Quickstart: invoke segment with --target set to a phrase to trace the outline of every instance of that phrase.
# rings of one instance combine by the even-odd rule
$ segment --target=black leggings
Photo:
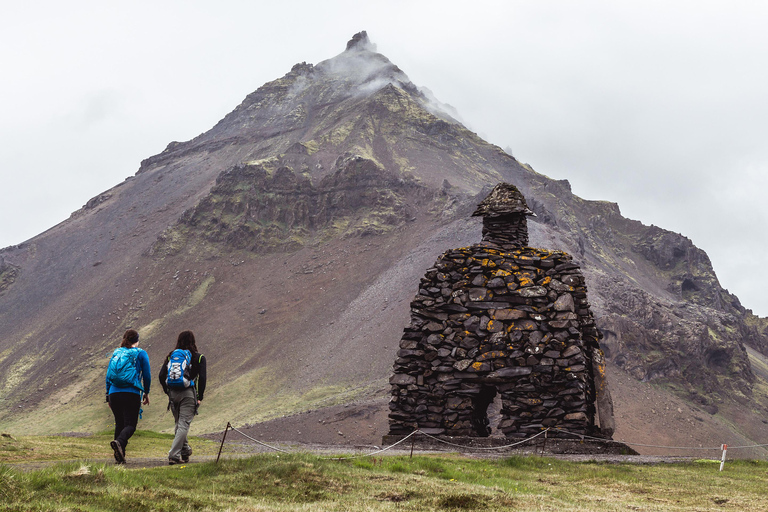
[[[114,439],[118,441],[125,451],[129,439],[136,430],[141,403],[141,398],[139,394],[130,392],[117,392],[109,395],[109,401],[115,420],[115,430]]]

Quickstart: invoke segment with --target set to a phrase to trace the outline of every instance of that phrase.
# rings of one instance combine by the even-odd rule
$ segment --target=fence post
[[[720,471],[722,472],[726,458],[727,448],[727,444],[723,444],[722,446],[721,444],[721,449],[723,450],[721,463],[720,467]]]
[[[219,460],[228,431],[231,427],[230,422],[228,422],[224,433],[218,453],[216,461],[216,464],[218,464]]]

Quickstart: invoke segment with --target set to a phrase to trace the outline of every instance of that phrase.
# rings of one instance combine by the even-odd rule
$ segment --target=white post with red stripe
[[[720,471],[722,471],[724,467],[724,465],[726,458],[727,448],[727,444],[720,445],[723,452],[722,454],[722,458],[720,467]]]

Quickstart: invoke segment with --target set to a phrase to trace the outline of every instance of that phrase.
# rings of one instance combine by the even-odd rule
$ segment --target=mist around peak
[[[313,69],[328,77],[343,82],[354,88],[353,96],[370,96],[388,85],[392,85],[411,94],[429,112],[439,118],[452,123],[464,124],[455,108],[438,100],[432,91],[426,87],[415,85],[401,69],[382,54],[377,52],[377,46],[370,41],[366,32],[362,31],[353,36],[347,44],[346,50],[333,58],[318,63]]]
[[[389,87],[393,87],[403,92],[426,113],[452,125],[466,127],[454,108],[439,101],[429,89],[415,85],[401,69],[384,55],[376,51],[376,47],[364,32],[359,32],[347,45],[347,49],[332,58],[324,60],[314,65],[306,62],[296,63],[287,74],[262,86],[246,97],[244,101],[213,128],[194,142],[198,144],[207,140],[218,139],[235,136],[244,127],[254,132],[271,133],[285,133],[304,127],[311,113],[349,100],[353,102],[364,101]]]
[[[361,31],[353,36],[351,40],[347,44],[346,51],[365,50],[369,51],[376,52],[377,49],[375,44],[371,43],[366,31]]]
[[[451,105],[440,101],[428,87],[420,86],[418,90],[422,97],[424,107],[432,114],[444,120],[461,124],[468,128],[469,128],[466,122],[461,117],[457,109]]]
[[[357,42],[350,48],[348,42],[348,49],[333,58],[320,62],[315,66],[315,70],[327,76],[345,81],[354,86],[363,86],[372,93],[390,83],[401,88],[406,84],[410,84],[410,80],[407,75],[382,54],[376,52],[376,46],[369,41],[366,36],[364,41]],[[377,89],[371,84],[378,85]]]

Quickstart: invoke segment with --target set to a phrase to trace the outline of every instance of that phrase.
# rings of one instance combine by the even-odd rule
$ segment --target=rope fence
[[[547,429],[521,441],[507,445],[495,447],[470,447],[450,442],[436,437],[418,430],[414,431],[419,433],[424,436],[438,442],[449,445],[466,449],[481,450],[500,450],[519,446],[547,433],[551,429],[547,427]]]
[[[669,446],[667,445],[657,445],[637,443],[620,440],[618,442],[631,446],[676,450],[714,450],[716,451],[725,450],[728,445],[724,444],[718,447]],[[573,433],[560,428],[554,427],[558,431],[577,437],[601,441],[605,439]],[[728,447],[731,449],[741,449],[764,448],[768,447],[768,444],[757,444],[753,445],[733,446]]]
[[[328,460],[344,460],[360,458],[376,455],[384,452],[391,449],[407,440],[415,435],[420,432],[417,430],[412,432],[407,436],[400,440],[389,446],[371,453],[352,456],[342,457],[328,458]],[[413,450],[411,450],[411,455],[412,457]]]
[[[456,444],[436,437],[417,429],[408,434],[408,435],[389,446],[368,453],[344,457],[331,457],[327,460],[343,460],[367,457],[377,455],[392,449],[417,435],[421,435],[437,442],[464,449],[477,450],[501,450],[521,445],[546,434],[549,429],[543,431],[521,441],[502,446],[494,447],[475,447]],[[238,433],[244,437],[262,446],[281,453],[292,453],[292,452],[267,444],[252,437],[234,427],[228,422],[227,426],[224,432],[216,461],[218,464],[227,435],[230,430]],[[413,453],[413,443],[411,449],[411,457]]]
[[[694,447],[690,446],[686,447],[671,446],[665,445],[656,445],[618,441],[624,444],[637,447],[646,447],[673,450],[697,450],[722,451],[722,456],[720,462],[720,466],[719,470],[723,471],[728,448],[728,444],[723,444],[719,447]],[[763,448],[768,447],[768,444],[756,444],[754,445],[732,446],[731,449],[742,449]],[[558,429],[558,431],[579,437],[599,440],[600,438],[593,437],[586,435],[582,435],[569,432],[563,429]]]
[[[413,431],[403,438],[388,446],[368,453],[341,457],[327,457],[326,460],[349,460],[377,455],[392,449],[410,439],[412,440],[410,454],[412,458],[415,442],[415,436],[420,435],[433,441],[465,450],[492,451],[499,451],[523,445],[543,435],[546,442],[548,432],[553,431],[572,436],[576,440],[583,442],[588,440],[601,442],[612,441],[597,437],[575,433],[556,427],[549,427],[532,436],[516,442],[500,446],[487,447],[462,445],[440,438],[417,429]],[[762,448],[768,447],[768,444],[760,444],[737,446],[729,446],[725,444],[715,447],[673,446],[636,443],[618,440],[614,442],[622,443],[629,446],[674,450],[689,450],[722,451],[720,471],[722,471],[725,463],[727,450]],[[218,464],[229,430],[236,432],[253,442],[274,451],[288,454],[293,452],[260,441],[234,427],[228,422],[224,432],[216,461]]]

